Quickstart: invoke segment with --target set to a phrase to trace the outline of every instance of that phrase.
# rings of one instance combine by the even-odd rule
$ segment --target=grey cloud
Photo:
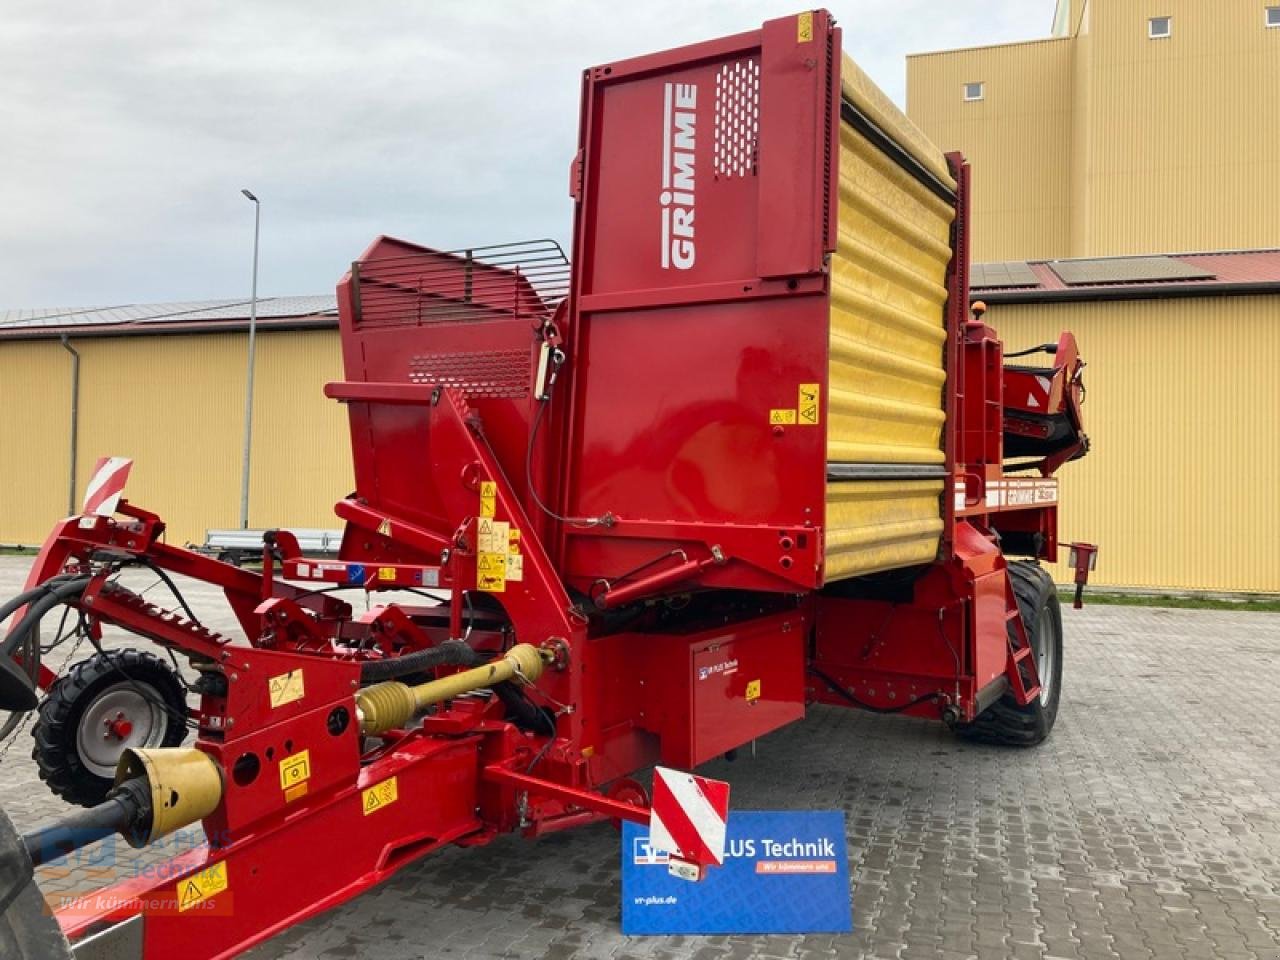
[[[0,211],[0,305],[66,306],[239,296],[247,285],[253,211],[237,191],[248,185],[263,199],[262,289],[265,294],[324,292],[374,235],[385,232],[443,248],[548,235],[568,245],[571,209],[566,193],[568,162],[574,151],[581,70],[587,66],[755,27],[790,10],[773,2],[568,3],[422,2],[105,3],[65,5],[7,0],[0,37]],[[1044,36],[1053,10],[1050,0],[851,0],[831,8],[844,27],[846,49],[901,104],[907,52]]]

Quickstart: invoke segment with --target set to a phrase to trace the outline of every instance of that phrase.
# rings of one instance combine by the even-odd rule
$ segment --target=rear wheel
[[[40,709],[32,734],[36,742],[32,753],[41,777],[54,793],[68,802],[88,807],[102,802],[113,783],[117,760],[126,748],[176,747],[185,739],[187,710],[185,689],[175,670],[154,655],[136,649],[105,651],[73,666],[50,690]]]
[[[1041,687],[1039,696],[1026,706],[1019,706],[1011,693],[1006,693],[972,722],[957,728],[961,736],[974,741],[1006,745],[1029,746],[1039,744],[1047,738],[1056,720],[1061,694],[1063,640],[1061,610],[1056,587],[1048,573],[1038,564],[1027,561],[1011,561],[1007,571],[1035,659]]]

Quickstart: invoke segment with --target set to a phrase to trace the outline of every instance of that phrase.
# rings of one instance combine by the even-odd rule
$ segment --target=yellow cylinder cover
[[[118,762],[114,784],[139,777],[145,777],[150,793],[152,810],[149,829],[145,838],[130,834],[125,837],[132,846],[140,847],[213,814],[222,799],[223,783],[219,766],[213,758],[196,748],[175,747],[147,749],[135,748],[125,749]]]

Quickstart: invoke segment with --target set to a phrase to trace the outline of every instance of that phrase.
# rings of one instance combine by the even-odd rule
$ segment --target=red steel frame
[[[947,158],[958,185],[947,313],[944,529],[937,562],[906,577],[823,589],[822,532],[826,476],[824,429],[767,428],[772,382],[827,384],[828,251],[834,248],[840,30],[819,10],[804,33],[793,16],[737,36],[591,69],[584,78],[580,147],[570,180],[577,207],[572,295],[553,312],[519,276],[510,287],[518,309],[474,289],[471,263],[388,238],[379,238],[337,288],[346,379],[325,389],[350,412],[356,491],[335,508],[348,525],[339,561],[310,561],[281,533],[258,575],[163,543],[160,519],[123,502],[118,519],[73,518],[58,525],[32,569],[32,585],[110,552],[221,586],[250,643],[219,636],[96,578],[79,605],[89,616],[198,657],[228,682],[203,694],[198,744],[226,773],[226,798],[204,827],[216,843],[178,859],[165,879],[118,884],[112,907],[64,909],[60,918],[71,937],[142,912],[147,955],[229,957],[293,923],[363,891],[413,859],[449,843],[480,844],[505,831],[545,832],[605,817],[647,819],[644,791],[626,776],[657,761],[691,767],[801,717],[810,701],[871,707],[964,722],[1010,687],[1023,704],[1036,694],[1035,670],[1006,629],[1012,605],[999,531],[1042,531],[1040,557],[1056,557],[1056,480],[1006,477],[1002,471],[1003,379],[1000,340],[968,313],[968,169],[959,154]],[[472,646],[497,653],[515,640],[554,649],[558,661],[526,695],[556,715],[555,738],[517,728],[496,698],[463,696],[365,752],[354,715],[361,660],[410,652],[462,635],[473,618]],[[697,265],[677,276],[658,265],[656,223],[666,84],[696,84],[708,102],[720,69],[743,62],[759,72],[759,152],[752,175],[697,182]],[[453,591],[453,601],[434,606],[383,605],[355,620],[345,602],[284,583],[281,576],[382,589],[431,586]],[[497,591],[480,574],[484,519],[519,529],[523,576]],[[452,296],[469,311],[455,320],[399,322],[369,309],[373,277],[406,304]],[[199,910],[178,910],[175,877],[226,862],[227,886]],[[535,438],[542,350],[562,349],[568,357]],[[483,363],[483,375],[411,382],[407,362]],[[273,707],[264,693],[271,678],[303,670],[306,696]],[[423,272],[457,263],[466,298],[429,286]],[[393,782],[395,799],[368,811],[366,791]],[[306,776],[285,784],[304,750]],[[706,145],[696,147],[700,172],[710,168]]]

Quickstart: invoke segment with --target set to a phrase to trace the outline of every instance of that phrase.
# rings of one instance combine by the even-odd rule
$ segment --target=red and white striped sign
[[[655,767],[653,781],[649,840],[651,847],[698,866],[723,864],[730,788],[728,783],[662,767]]]
[[[132,459],[120,457],[107,457],[98,459],[86,490],[82,512],[87,515],[110,516],[114,513],[125,487],[132,465]]]

